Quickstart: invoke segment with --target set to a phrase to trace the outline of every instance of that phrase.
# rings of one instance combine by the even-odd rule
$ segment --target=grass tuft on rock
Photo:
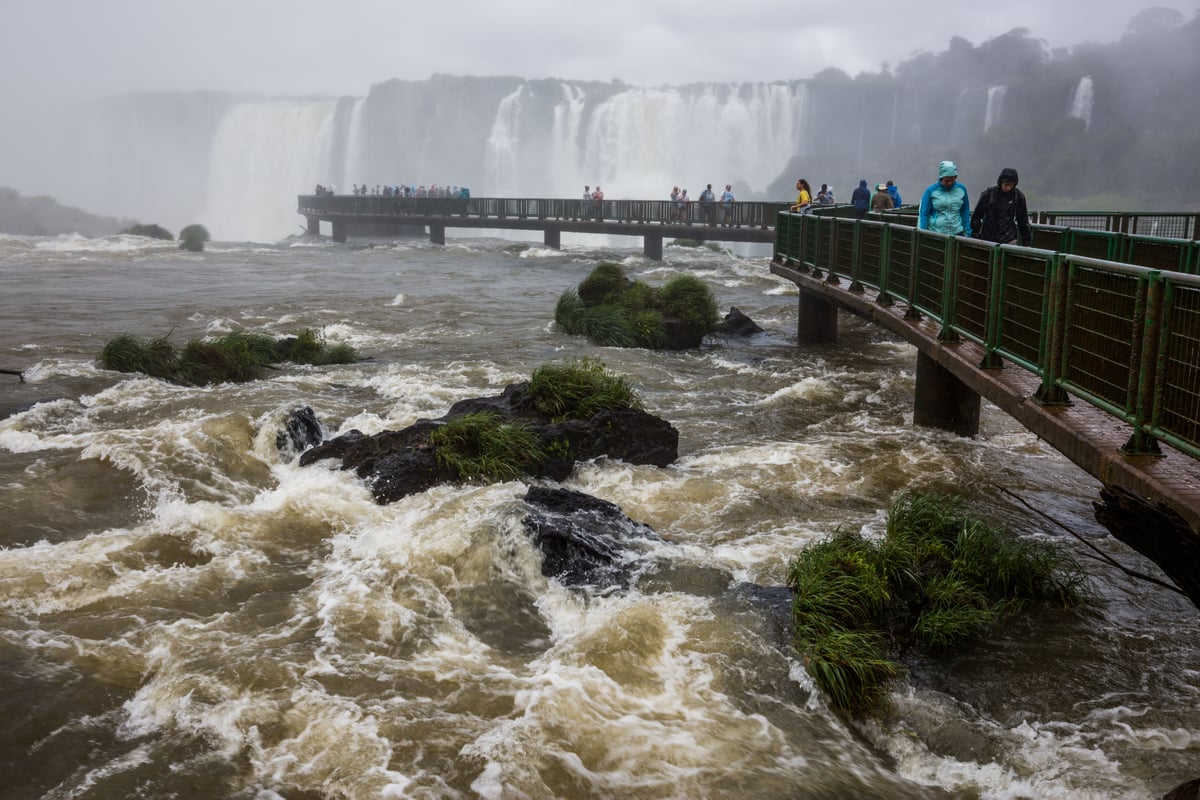
[[[564,290],[556,305],[555,324],[568,335],[583,335],[596,344],[603,346],[636,347],[655,349],[684,349],[698,346],[705,336],[717,330],[720,321],[715,299],[705,283],[692,275],[677,276],[660,288],[626,278],[621,266],[612,262],[601,262],[577,287]]]
[[[125,334],[108,341],[99,354],[99,364],[105,368],[128,373],[139,373],[181,384],[197,386],[226,382],[246,382],[260,378],[266,368],[286,361],[317,365],[354,363],[359,359],[355,349],[344,343],[330,346],[312,330],[306,330],[293,339],[276,339],[266,334],[237,331],[217,337],[190,340],[179,351],[166,338],[144,339]]]
[[[625,378],[610,372],[600,360],[586,358],[541,364],[533,371],[529,385],[530,394],[538,410],[555,421],[566,419],[587,419],[604,410],[642,409],[640,398]]]
[[[498,414],[481,412],[468,414],[449,420],[430,434],[430,444],[436,448],[436,457],[439,464],[454,473],[460,480],[492,482],[514,480],[528,473],[545,456],[539,436],[519,421],[506,421]]]
[[[903,669],[894,659],[913,646],[937,654],[986,636],[1015,614],[1032,607],[1072,608],[1096,599],[1085,572],[1071,556],[1047,542],[1021,537],[976,518],[959,498],[905,492],[890,506],[884,539],[877,542],[843,530],[805,550],[789,564],[788,585],[793,591],[793,638],[811,677],[836,710],[856,715],[878,713],[886,707],[887,686]]]

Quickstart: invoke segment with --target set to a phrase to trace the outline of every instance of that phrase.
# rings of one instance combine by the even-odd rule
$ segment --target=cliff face
[[[13,189],[0,187],[0,233],[24,236],[49,236],[72,233],[93,237],[117,233],[121,229],[128,226],[131,222],[91,214],[76,208],[61,205],[53,198],[41,196],[33,197],[23,197]]]

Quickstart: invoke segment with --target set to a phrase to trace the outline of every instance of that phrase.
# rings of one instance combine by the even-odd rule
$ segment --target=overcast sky
[[[900,62],[918,51],[940,52],[956,34],[976,44],[1020,26],[1053,47],[1118,40],[1132,16],[1147,8],[1166,6],[1191,19],[1200,0],[986,0],[982,2],[912,0],[840,2],[833,0],[364,0],[0,0],[0,100],[11,108],[35,97],[92,95],[145,90],[238,90],[287,95],[364,95],[371,85],[391,78],[424,79],[435,73],[612,80],[641,85],[783,80],[808,77],[830,66],[853,74]]]

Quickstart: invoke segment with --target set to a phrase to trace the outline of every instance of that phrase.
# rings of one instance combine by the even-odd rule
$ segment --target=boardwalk
[[[1152,559],[1200,606],[1200,345],[1200,276],[1185,274],[1196,266],[1196,242],[1183,240],[1142,241],[1117,231],[1076,237],[1072,231],[1042,229],[1037,235],[1068,245],[1072,243],[1180,267],[1158,269],[1090,258],[1070,252],[1005,246],[914,230],[910,223],[780,215],[772,272],[795,283],[800,290],[798,330],[800,341],[836,341],[836,312],[839,307],[884,326],[918,348],[914,421],[972,434],[977,430],[980,397],[991,401],[1108,487],[1118,487],[1137,501],[1136,529],[1113,532]]]
[[[298,198],[298,213],[305,216],[307,232],[317,235],[321,221],[330,224],[334,241],[345,241],[351,235],[423,234],[427,231],[431,241],[444,245],[447,228],[500,229],[542,232],[545,245],[559,249],[563,232],[642,237],[645,257],[661,261],[664,240],[679,239],[706,241],[772,243],[778,211],[786,209],[786,203],[737,202],[730,204],[691,202],[682,205],[666,200],[603,200],[598,206],[575,199],[501,198],[417,198],[341,195],[303,195]]]

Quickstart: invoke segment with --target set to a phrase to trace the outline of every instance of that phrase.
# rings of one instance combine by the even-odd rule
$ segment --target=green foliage
[[[669,280],[661,291],[664,312],[683,321],[688,328],[701,335],[714,331],[719,320],[715,298],[705,283],[693,275],[678,275]]]
[[[174,239],[174,236],[166,229],[156,224],[135,224],[120,231],[121,234],[141,236],[169,241]]]
[[[546,363],[537,367],[532,374],[529,385],[530,394],[537,409],[555,421],[566,419],[587,419],[604,410],[641,409],[641,401],[626,379],[609,371],[602,362],[594,359],[573,359],[566,362]]]
[[[716,330],[719,320],[715,299],[705,284],[697,278],[689,275],[677,276],[660,288],[626,278],[620,265],[604,261],[575,289],[567,289],[560,296],[555,308],[555,324],[568,335],[586,335],[593,343],[604,346],[660,348],[671,346],[667,319],[681,321],[688,335],[687,341],[698,343],[703,336]]]
[[[619,264],[613,262],[601,261],[579,285],[578,294],[586,306],[593,306],[609,302],[624,291],[629,282]]]
[[[148,339],[140,339],[127,334],[123,334],[107,342],[99,354],[99,363],[104,368],[127,373],[137,372],[164,379],[171,379],[174,374],[177,355],[175,347],[166,338]]]
[[[203,251],[205,243],[211,239],[207,230],[204,226],[197,224],[191,224],[182,229],[179,235],[180,245],[180,249],[185,249],[194,252],[199,252]]]
[[[179,351],[166,339],[141,339],[125,334],[110,340],[101,350],[98,361],[105,368],[127,373],[136,372],[186,385],[205,385],[224,382],[244,382],[260,378],[264,368],[285,360],[316,365],[353,363],[358,360],[358,353],[347,344],[328,346],[309,329],[297,336],[289,354],[283,342],[265,334],[237,331],[213,338],[189,340]]]
[[[539,437],[520,421],[505,422],[498,414],[482,412],[463,415],[450,420],[430,434],[430,444],[435,447],[438,463],[456,474],[460,480],[502,481],[515,479],[529,473],[544,456]]]
[[[886,700],[886,684],[900,672],[899,664],[889,660],[886,641],[896,646],[918,645],[931,652],[945,651],[988,634],[1013,615],[1033,606],[1072,607],[1096,600],[1085,573],[1073,558],[1046,542],[1021,537],[975,518],[959,498],[905,492],[890,507],[883,541],[871,543],[855,533],[840,532],[806,550],[789,565],[788,584],[793,591],[793,636],[811,674],[834,708],[850,713],[879,712]]]

